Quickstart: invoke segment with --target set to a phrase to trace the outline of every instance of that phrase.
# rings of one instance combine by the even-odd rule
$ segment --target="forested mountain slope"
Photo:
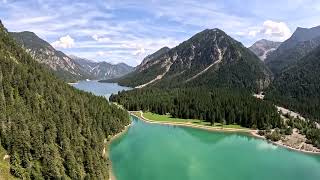
[[[269,90],[268,90],[266,98],[273,101],[275,103],[296,111],[310,118],[315,119],[319,122],[320,118],[320,58],[320,45],[317,48],[294,64],[289,67],[282,72],[273,82]]]
[[[25,32],[10,32],[10,34],[35,60],[51,68],[58,77],[67,81],[74,81],[83,79],[92,78],[92,76],[88,73],[81,71],[80,66],[76,63],[69,57],[62,52],[58,51],[54,48],[47,42],[40,38],[33,32],[23,31]]]
[[[272,78],[269,71],[254,53],[232,38],[219,29],[208,29],[201,32],[174,48],[166,51],[151,60],[146,61],[137,67],[134,72],[117,81],[121,84],[139,88],[147,86],[162,87],[178,87],[199,86],[216,87],[239,88],[245,88],[253,91],[262,89],[268,86]]]
[[[291,37],[280,45],[277,50],[274,51],[270,53],[268,57],[266,58],[265,63],[276,76],[281,73],[284,69],[294,64],[298,61],[303,57],[312,51],[312,50],[320,45],[320,26],[319,26],[308,29],[309,28],[302,28],[298,27]]]
[[[0,22],[0,136],[1,144],[10,155],[11,173],[15,176],[22,179],[108,179],[108,171],[107,160],[101,157],[104,146],[104,139],[109,135],[115,134],[121,131],[129,122],[128,114],[114,106],[111,106],[106,99],[87,93],[78,90],[57,79],[52,73],[47,71],[37,62],[21,47],[14,41]]]

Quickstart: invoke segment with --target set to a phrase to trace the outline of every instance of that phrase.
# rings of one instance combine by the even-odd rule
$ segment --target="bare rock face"
[[[13,32],[9,34],[14,37],[17,42],[22,45],[27,52],[36,60],[52,69],[57,76],[65,80],[70,81],[88,79],[107,79],[119,77],[124,75],[132,71],[134,68],[123,63],[120,63],[115,65],[105,62],[94,62],[86,59],[73,56],[67,56],[62,52],[55,49],[47,42],[38,37],[37,35],[32,32]]]
[[[35,33],[26,31],[22,32],[10,32],[10,34],[18,43],[22,45],[25,50],[37,61],[47,66],[52,69],[57,76],[65,80],[70,81],[84,79],[92,77],[89,74],[83,73],[80,69],[79,65],[77,64],[69,57],[62,52],[55,49],[47,42],[38,37]]]
[[[196,86],[249,88],[251,90],[255,90],[266,87],[270,83],[271,73],[265,66],[251,51],[219,29],[207,29],[195,35],[188,40],[182,43],[176,47],[171,49],[160,50],[144,59],[142,63],[131,73],[118,80],[119,84],[135,87],[155,86],[160,87]]]
[[[263,39],[256,42],[250,47],[249,48],[252,52],[256,54],[263,62],[271,52],[276,50],[281,44],[281,42],[276,42]]]

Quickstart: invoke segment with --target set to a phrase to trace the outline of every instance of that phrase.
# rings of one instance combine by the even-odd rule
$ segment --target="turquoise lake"
[[[166,125],[150,124],[142,121],[135,117],[132,118],[133,123],[126,133],[112,142],[110,149],[110,155],[114,174],[117,180],[320,180],[320,156],[316,155],[311,155],[293,151],[270,144],[265,141],[251,137],[245,134],[233,133],[214,132],[191,128]]]
[[[245,134],[237,133],[214,132],[197,129],[167,125],[151,124],[142,121],[135,117],[132,117],[132,123],[127,132],[112,142],[110,149],[110,156],[112,163],[114,174],[117,180],[320,180],[320,156],[301,153],[272,145],[263,140],[252,137]],[[83,81],[74,86],[80,89],[91,92],[97,95],[108,97],[111,93],[115,93],[122,90],[126,90],[131,88],[122,87],[112,83],[99,83],[95,81]]]

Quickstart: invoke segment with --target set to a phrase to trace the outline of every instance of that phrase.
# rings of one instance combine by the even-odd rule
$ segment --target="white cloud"
[[[97,41],[100,42],[111,42],[111,39],[107,37],[100,37],[99,35],[95,34],[91,36],[93,37],[92,38]]]
[[[145,54],[146,52],[145,48],[141,47],[143,48],[140,48],[133,52],[132,54],[136,56]]]
[[[291,32],[286,23],[282,22],[276,22],[269,20],[268,20],[263,23],[263,29],[261,31],[263,34],[277,37],[288,38],[291,34]]]
[[[51,45],[56,48],[70,48],[74,47],[75,43],[73,38],[72,38],[68,35],[66,36],[61,37],[58,41],[53,42]]]
[[[111,52],[103,51],[98,51],[97,54],[97,56],[110,56],[112,53]]]
[[[272,39],[284,40],[290,37],[292,33],[291,32],[291,31],[285,22],[277,22],[270,20],[265,20],[261,28],[254,28],[254,29],[249,31],[248,34],[250,36],[255,37],[259,35],[262,36]]]

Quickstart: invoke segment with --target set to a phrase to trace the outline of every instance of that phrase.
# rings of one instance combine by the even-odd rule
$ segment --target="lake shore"
[[[308,151],[303,149],[299,149],[289,146],[285,144],[280,141],[275,142],[273,141],[268,140],[263,136],[261,136],[259,135],[257,130],[255,130],[250,133],[250,135],[251,135],[257,138],[266,140],[267,141],[270,143],[271,143],[275,145],[295,151],[309,154],[313,154],[320,155],[320,153],[319,149],[316,148],[312,151]]]
[[[188,127],[196,128],[205,130],[214,131],[232,132],[243,132],[248,133],[252,131],[253,130],[247,129],[240,129],[232,128],[214,127],[206,126],[202,125],[198,125],[191,123],[180,122],[176,122],[162,121],[163,122],[158,121],[150,120],[144,117],[141,111],[129,111],[130,114],[143,120],[144,122],[156,124],[171,125],[181,126]],[[135,114],[133,114],[137,112],[140,112],[140,116],[138,116]]]
[[[130,124],[126,126],[125,127],[122,131],[114,135],[108,140],[106,144],[107,148],[106,153],[107,153],[107,157],[109,158],[109,163],[108,169],[109,173],[109,180],[116,180],[116,178],[113,172],[112,166],[112,162],[110,158],[109,157],[110,157],[110,146],[112,142],[113,141],[120,137],[127,132],[127,131],[132,123],[131,121]]]
[[[173,122],[163,121],[163,122],[151,120],[148,119],[143,116],[143,112],[139,111],[129,111],[130,114],[134,116],[139,118],[145,122],[149,123],[158,124],[168,125],[181,126],[195,128],[199,129],[212,131],[229,132],[239,132],[246,133],[251,136],[254,137],[265,140],[270,143],[274,144],[274,145],[299,152],[311,154],[315,154],[320,155],[320,152],[316,151],[309,151],[301,149],[297,149],[297,148],[286,145],[280,141],[276,142],[270,141],[268,140],[263,136],[258,135],[257,130],[245,129],[227,128],[213,127],[201,125],[196,125],[191,123],[177,122]],[[140,113],[140,116],[139,116],[134,113]]]

